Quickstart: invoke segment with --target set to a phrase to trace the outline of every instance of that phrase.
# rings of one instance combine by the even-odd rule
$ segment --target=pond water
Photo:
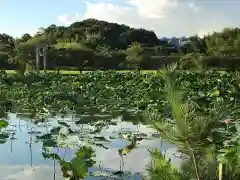
[[[101,172],[103,176],[105,172],[107,179],[141,179],[145,171],[146,166],[149,161],[149,154],[148,149],[157,148],[166,153],[167,156],[172,158],[172,163],[176,166],[179,166],[180,161],[172,156],[177,150],[175,146],[161,140],[156,132],[149,127],[142,125],[134,125],[130,122],[122,122],[120,117],[112,119],[110,123],[103,123],[101,120],[100,126],[98,121],[92,124],[77,123],[83,116],[69,115],[65,117],[57,116],[49,118],[43,122],[36,123],[36,120],[15,114],[8,114],[7,119],[9,123],[8,127],[3,131],[8,133],[9,137],[7,138],[3,136],[0,137],[0,180],[24,180],[28,179],[41,180],[63,180],[62,174],[58,162],[53,159],[46,159],[43,155],[43,140],[37,138],[40,136],[50,132],[52,128],[58,126],[59,122],[64,122],[71,126],[72,131],[64,141],[65,146],[58,148],[54,148],[51,150],[56,152],[68,162],[72,159],[77,148],[84,145],[88,145],[92,147],[96,154],[95,160],[96,164],[87,171],[91,172]],[[123,138],[124,134],[134,134],[138,140],[136,147],[128,154],[122,157],[119,154],[119,149],[123,148],[127,145],[127,141]],[[103,179],[104,178],[96,176],[87,176],[86,179],[93,180]],[[115,172],[125,172],[120,176]],[[96,131],[96,126],[98,129],[101,125],[101,130]],[[112,176],[108,176],[107,174],[113,174]]]

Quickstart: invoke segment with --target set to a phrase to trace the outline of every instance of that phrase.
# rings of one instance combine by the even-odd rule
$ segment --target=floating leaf
[[[28,134],[41,134],[43,132],[37,131],[29,131]]]
[[[9,137],[9,134],[7,133],[1,133],[0,136],[0,144],[2,144],[6,143]]]
[[[97,141],[101,141],[108,142],[110,141],[105,138],[106,137],[100,136],[96,136],[93,138]]]
[[[94,172],[90,172],[89,174],[90,176],[101,177],[108,177],[112,176],[112,174],[107,172],[101,172],[98,171]]]
[[[58,125],[59,124],[68,128],[70,128],[70,125],[65,122],[61,121],[58,121]]]
[[[101,147],[105,149],[110,149],[102,144],[98,143],[94,143],[96,146]]]
[[[59,133],[61,129],[61,127],[55,127],[51,129],[50,133],[53,135],[59,134]]]

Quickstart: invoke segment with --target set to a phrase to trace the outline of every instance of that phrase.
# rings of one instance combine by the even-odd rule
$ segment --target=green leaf
[[[72,169],[75,175],[79,178],[85,178],[86,176],[86,172],[87,174],[88,167],[86,166],[85,165],[84,159],[80,158],[74,158],[71,162]]]
[[[208,96],[213,97],[218,97],[220,93],[220,92],[217,88],[214,92],[210,93],[210,95]]]
[[[1,128],[5,128],[10,124],[8,122],[4,120],[0,120],[0,130]]]
[[[118,150],[120,156],[126,155],[132,151],[136,146],[136,139],[133,139],[130,145],[127,145],[125,148],[121,149]]]

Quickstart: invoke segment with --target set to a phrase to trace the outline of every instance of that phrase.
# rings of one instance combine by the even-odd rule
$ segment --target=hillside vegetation
[[[203,38],[195,36],[189,37],[187,41],[180,46],[158,38],[154,32],[143,29],[135,29],[125,25],[121,25],[114,23],[110,23],[93,19],[88,19],[83,21],[73,23],[68,27],[52,25],[46,28],[40,28],[36,35],[32,36],[28,34],[24,34],[21,38],[15,39],[11,36],[7,34],[0,34],[0,67],[3,69],[14,69],[19,68],[19,65],[33,64],[35,60],[35,45],[42,44],[48,46],[48,69],[62,68],[81,69],[124,69],[129,68],[156,69],[162,67],[166,64],[177,61],[181,62],[184,61],[183,65],[187,67],[191,66],[188,60],[197,59],[204,59],[204,64],[208,66],[230,68],[237,68],[239,64],[240,42],[240,28],[230,29],[225,28],[222,32],[216,32]]]

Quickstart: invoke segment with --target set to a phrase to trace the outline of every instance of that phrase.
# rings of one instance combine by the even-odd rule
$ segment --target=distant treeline
[[[34,66],[35,62],[35,46],[40,44],[48,47],[47,60],[48,58],[48,69],[66,68],[77,69],[130,69],[134,68],[143,69],[157,69],[173,62],[182,62],[185,56],[189,56],[190,53],[198,53],[197,59],[201,56],[201,63],[208,67],[234,68],[238,68],[240,64],[239,60],[240,48],[240,28],[231,29],[225,28],[222,32],[216,33],[200,38],[196,36],[189,37],[187,41],[181,42],[181,44],[172,43],[172,41],[159,40],[154,32],[143,29],[136,29],[123,25],[90,19],[82,21],[74,23],[68,27],[52,25],[46,28],[40,28],[38,33],[32,37],[28,34],[24,34],[21,38],[15,39],[11,36],[6,34],[0,34],[0,69],[17,69],[23,65],[30,64]]]

